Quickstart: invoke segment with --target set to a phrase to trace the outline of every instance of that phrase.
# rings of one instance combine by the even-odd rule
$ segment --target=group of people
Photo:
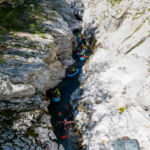
[[[85,60],[88,56],[87,55],[88,49],[85,44],[85,40],[83,36],[81,35],[80,34],[77,40],[78,40],[78,46],[75,52],[76,55],[79,56],[79,57],[81,61]],[[74,67],[73,67],[67,72],[66,76],[69,77],[73,77],[79,73],[79,69]],[[60,102],[61,100],[61,94],[58,88],[54,90],[54,96],[53,101],[56,102]]]
[[[76,55],[78,55],[81,61],[87,60],[85,59],[88,58],[87,51],[88,53],[88,49],[85,44],[85,40],[83,36],[81,34],[78,39],[78,48],[76,50]]]
[[[57,121],[56,125],[57,127],[60,126],[64,129],[66,133],[63,136],[63,132],[60,136],[62,140],[63,139],[64,141],[65,137],[66,139],[69,133],[69,125],[74,122],[70,121],[66,121],[68,120],[64,117],[64,113],[63,112],[65,111],[60,112],[62,111],[58,111],[57,117],[62,121]],[[79,56],[80,60],[83,61],[87,58],[87,52],[88,50],[86,46],[85,45],[85,41],[82,35],[80,35],[77,40],[78,40],[78,47],[75,52],[76,56]],[[53,92],[53,102],[55,103],[59,103],[60,105],[61,99],[61,93],[59,89],[57,87]],[[70,78],[75,76],[79,73],[79,69],[75,67],[71,67],[69,71],[66,74],[67,77]]]
[[[83,36],[81,35],[80,35],[77,40],[78,42],[78,46],[76,50],[75,51],[75,55],[79,57],[80,61],[85,61],[88,57],[87,52],[88,54],[88,49],[85,44],[85,40]],[[69,77],[73,77],[79,73],[79,69],[77,68],[73,67],[67,72],[66,76]]]

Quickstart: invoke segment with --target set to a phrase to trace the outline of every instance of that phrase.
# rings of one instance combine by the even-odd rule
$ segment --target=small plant
[[[0,43],[4,42],[4,37],[2,36],[0,36]]]
[[[88,4],[88,7],[90,7],[91,3],[90,1]]]
[[[51,48],[55,47],[54,46],[53,43],[50,43],[48,47]]]
[[[38,137],[38,135],[32,128],[28,128],[26,134],[30,136],[32,136],[36,138]]]
[[[45,38],[45,34],[44,33],[40,33],[39,35],[41,38]]]
[[[104,144],[106,143],[106,140],[104,139],[103,138],[101,142]]]
[[[1,57],[0,59],[0,64],[4,63],[3,62],[3,59]]]
[[[121,4],[119,3],[123,0],[110,0],[110,2],[112,5],[119,4]]]
[[[146,20],[144,20],[134,31],[134,33],[141,29],[144,24]]]
[[[123,19],[127,18],[127,15],[125,13],[122,17]]]
[[[6,33],[7,33],[7,29],[5,28],[1,25],[0,26],[0,34],[2,35]]]
[[[150,71],[150,63],[147,64],[148,68],[147,69],[149,73]]]
[[[123,107],[119,108],[118,109],[121,115],[123,113],[126,108],[124,105]]]
[[[36,3],[35,2],[34,4],[35,0],[31,1],[33,2],[29,1],[25,1],[24,5],[18,5],[18,6],[14,8],[10,6],[8,6],[5,8],[0,9],[0,34],[4,34],[11,31],[20,31],[34,33],[38,32],[41,33],[44,31],[42,27],[42,23],[44,18],[43,15],[43,7]],[[31,6],[32,3],[32,8]]]
[[[150,20],[148,20],[148,24],[150,25]]]
[[[6,126],[11,125],[13,125],[14,122],[20,118],[20,117],[21,116],[17,115],[17,111],[15,111],[10,109],[7,109],[0,111],[0,116],[4,116],[4,118],[7,118],[3,120],[5,121],[1,122],[0,121],[0,125],[4,126],[8,125]]]
[[[53,12],[49,15],[52,17],[56,16],[56,12]]]
[[[32,24],[29,25],[29,28],[31,32],[35,32],[36,30],[36,25],[32,23]]]
[[[97,20],[98,20],[98,17],[94,18]]]
[[[29,54],[29,58],[30,58],[34,57],[34,53],[33,52],[30,56]]]
[[[133,16],[132,20],[135,20],[136,18],[137,17]]]

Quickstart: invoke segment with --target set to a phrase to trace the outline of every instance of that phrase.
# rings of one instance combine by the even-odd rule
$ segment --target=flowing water
[[[64,146],[65,150],[78,150],[82,149],[81,144],[82,140],[82,136],[74,123],[70,126],[69,135],[65,140],[62,140],[60,137],[61,129],[55,126],[58,121],[63,121],[65,117],[68,120],[73,121],[73,118],[72,109],[69,102],[71,96],[74,91],[80,86],[80,82],[79,79],[83,65],[86,63],[84,62],[79,60],[79,58],[73,54],[73,57],[76,61],[77,62],[73,65],[80,70],[78,74],[79,75],[73,76],[75,77],[69,78],[65,77],[61,83],[56,87],[54,88],[59,88],[59,89],[61,93],[61,101],[58,103],[51,102],[49,106],[49,111],[52,117],[51,120],[54,130],[54,132],[57,138],[59,143],[60,143]],[[49,96],[51,100],[53,98],[51,93],[54,89],[48,92],[48,96]],[[57,112],[61,112],[62,113],[60,117]],[[77,37],[78,32],[75,33],[76,37]],[[89,55],[90,55],[90,51],[88,50]]]

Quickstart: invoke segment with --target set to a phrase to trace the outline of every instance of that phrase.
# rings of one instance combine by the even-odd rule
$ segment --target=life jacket
[[[85,55],[81,55],[81,58],[87,58],[89,57]]]
[[[71,124],[72,122],[73,121],[69,121],[65,120],[67,121],[62,121],[57,123],[64,124]]]
[[[82,51],[81,56],[85,56],[85,53],[83,52]]]
[[[58,88],[53,92],[57,95],[56,96],[60,95],[60,92]]]
[[[67,138],[69,134],[69,129],[70,127],[68,123],[67,127],[67,131],[66,135],[62,136],[61,134],[60,136],[62,140],[63,138],[63,140]]]
[[[81,44],[81,48],[82,48],[86,45],[83,44]]]
[[[60,112],[58,114],[60,117],[62,113]]]
[[[72,71],[75,71],[75,68],[73,66]]]

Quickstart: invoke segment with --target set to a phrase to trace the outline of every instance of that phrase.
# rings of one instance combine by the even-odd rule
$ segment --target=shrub
[[[113,6],[114,5],[117,3],[118,4],[123,0],[110,0],[110,2]]]
[[[38,4],[36,3],[35,5],[34,1],[25,1],[25,4],[21,5],[18,5],[18,6],[14,8],[11,6],[7,4],[5,4],[5,6],[1,8],[0,9],[0,32],[1,34],[6,32],[13,31],[20,31],[27,32],[36,33],[37,31],[41,33],[42,32],[44,31],[42,26],[43,18],[42,14],[43,8]]]

